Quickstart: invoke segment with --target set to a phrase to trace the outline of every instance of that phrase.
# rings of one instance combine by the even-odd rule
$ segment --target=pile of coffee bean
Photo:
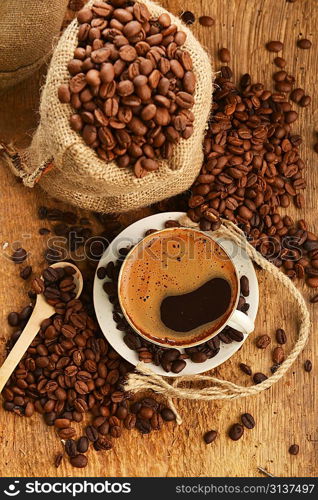
[[[68,84],[62,84],[57,91],[61,103],[70,103],[75,112],[70,118],[70,126],[81,134],[86,144],[94,149],[100,158],[108,162],[116,159],[119,167],[133,167],[134,174],[140,178],[159,168],[158,158],[170,159],[173,147],[181,138],[187,139],[192,135],[194,118],[192,111],[196,82],[190,53],[182,48],[186,40],[186,34],[178,29],[168,14],[163,14],[156,18],[152,18],[146,4],[129,2],[125,0],[110,0],[106,2],[96,0],[91,8],[85,7],[78,12],[77,18],[79,23],[78,46],[74,52],[74,58],[69,62],[68,67],[71,78]]]
[[[171,410],[152,398],[145,398],[130,405],[133,396],[123,390],[124,377],[134,368],[129,363],[121,358],[118,353],[111,348],[102,335],[95,320],[89,312],[91,308],[80,299],[75,299],[74,267],[68,266],[57,268],[48,267],[44,270],[41,278],[34,278],[32,285],[35,293],[43,293],[46,299],[55,309],[55,315],[42,321],[39,332],[24,355],[2,392],[4,409],[20,416],[30,417],[36,412],[42,414],[46,424],[55,427],[58,436],[65,444],[65,451],[74,467],[85,467],[88,461],[85,454],[91,442],[96,451],[112,449],[112,440],[118,438],[122,435],[124,428],[130,430],[136,427],[143,435],[162,428],[163,421],[173,421],[176,417]],[[28,306],[19,314],[14,312],[8,315],[9,325],[20,328],[12,334],[9,349],[14,345],[32,312],[32,306]],[[76,431],[72,424],[80,422],[85,423],[85,434],[76,439]],[[63,454],[56,456],[56,465],[60,465]],[[89,423],[85,417],[90,416]]]
[[[117,325],[117,329],[124,332],[124,341],[128,347],[138,353],[139,360],[148,363],[152,363],[163,368],[167,373],[171,372],[176,374],[181,372],[186,366],[186,359],[191,359],[192,362],[198,363],[202,363],[214,357],[219,353],[221,342],[228,344],[234,342],[241,342],[244,338],[244,334],[228,326],[223,329],[219,334],[208,341],[197,346],[183,349],[165,348],[154,344],[143,338],[134,331],[127,321],[123,313],[119,302],[118,293],[118,279],[121,267],[131,247],[124,247],[119,250],[119,257],[116,262],[111,261],[104,267],[100,267],[97,272],[97,276],[104,281],[103,288],[113,306],[113,318]],[[241,292],[237,308],[246,314],[250,307],[245,298],[249,296],[249,282],[247,276],[242,276],[240,282]],[[177,221],[168,220],[165,225],[166,228],[179,226]],[[145,236],[156,231],[154,228],[146,231]]]
[[[236,223],[245,232],[250,243],[278,267],[282,267],[290,278],[305,278],[308,286],[314,288],[318,287],[318,237],[309,231],[305,221],[301,220],[296,223],[288,215],[284,216],[277,213],[280,207],[287,208],[292,201],[298,209],[304,207],[304,197],[301,191],[307,186],[303,174],[305,163],[299,155],[299,147],[302,141],[300,136],[292,133],[292,124],[298,116],[287,99],[284,90],[273,92],[266,89],[262,83],[252,83],[250,75],[243,75],[238,86],[233,83],[230,66],[222,66],[215,83],[214,101],[209,128],[204,143],[205,159],[199,175],[192,188],[192,195],[189,199],[188,217],[199,224],[202,230],[212,230],[218,227],[220,216]]]

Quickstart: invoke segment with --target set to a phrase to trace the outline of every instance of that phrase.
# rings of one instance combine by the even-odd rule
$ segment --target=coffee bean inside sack
[[[191,56],[183,47],[187,35],[175,25],[167,12],[154,19],[145,4],[113,0],[108,2],[96,1],[91,8],[85,7],[77,13],[77,19],[79,24],[78,37],[78,45],[74,52],[74,57],[68,64],[70,80],[58,88],[58,95],[60,102],[70,104],[74,112],[69,119],[71,128],[82,135],[84,142],[95,150],[99,157],[107,162],[117,160],[118,166],[132,168],[136,177],[140,178],[159,168],[158,158],[171,159],[173,146],[183,139],[187,139],[193,134],[194,116],[191,110],[194,104],[196,78],[193,72]]]

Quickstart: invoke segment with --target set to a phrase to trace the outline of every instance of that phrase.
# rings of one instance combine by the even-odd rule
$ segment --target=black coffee
[[[231,302],[232,296],[231,286],[227,280],[220,278],[212,278],[202,286],[189,293],[178,295],[168,296],[162,301],[160,309],[161,320],[165,326],[177,332],[188,332],[208,323],[215,321],[226,312]]]

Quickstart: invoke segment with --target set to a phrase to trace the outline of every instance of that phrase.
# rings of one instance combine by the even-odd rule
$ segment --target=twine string
[[[238,385],[232,382],[207,375],[192,375],[175,378],[172,382],[168,379],[156,374],[144,363],[138,363],[136,371],[130,374],[126,383],[125,389],[134,393],[143,390],[149,389],[166,397],[170,408],[175,412],[179,425],[182,420],[173,402],[173,398],[179,399],[209,401],[216,400],[228,400],[255,395],[269,388],[284,376],[304,348],[306,344],[311,326],[309,312],[304,299],[302,295],[290,279],[271,263],[262,256],[246,239],[244,234],[236,225],[229,221],[223,220],[221,228],[213,234],[217,237],[221,236],[230,239],[240,248],[246,251],[247,255],[263,269],[270,274],[285,287],[296,303],[299,316],[299,326],[297,339],[289,354],[274,374],[259,384],[247,387]],[[193,226],[189,219],[184,217],[179,221],[185,226]],[[195,387],[186,387],[189,383],[193,384],[205,382],[205,387],[201,388]]]

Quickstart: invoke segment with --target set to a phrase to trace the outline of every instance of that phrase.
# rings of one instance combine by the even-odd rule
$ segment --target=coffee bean
[[[259,384],[266,380],[268,377],[263,374],[264,373],[258,372],[256,373],[255,373],[253,377],[253,382],[254,380],[255,384]]]
[[[312,371],[312,362],[310,360],[306,360],[304,364],[304,370],[309,373],[310,372]]]
[[[214,19],[212,17],[208,16],[204,15],[206,16],[200,16],[199,18],[199,22],[202,26],[209,27],[213,26],[215,23]]]
[[[204,440],[206,444],[210,444],[210,443],[214,442],[217,436],[217,431],[213,430],[206,432],[203,437]]]
[[[32,287],[33,291],[37,294],[40,294],[44,292],[45,288],[43,280],[40,278],[35,278],[32,282]]]
[[[248,276],[243,275],[240,279],[240,289],[243,296],[245,297],[249,296],[250,291],[249,290],[249,281],[247,277]]]
[[[242,424],[247,428],[249,429],[253,429],[255,426],[255,421],[252,415],[248,413],[244,413],[241,417]]]
[[[82,454],[79,454],[74,457],[70,458],[70,462],[73,467],[79,468],[83,468],[87,466],[88,460],[86,456]]]
[[[164,421],[173,421],[177,418],[176,417],[174,413],[170,408],[164,407],[161,411],[161,415]]]
[[[248,375],[252,375],[252,371],[250,367],[247,365],[243,363],[240,363],[239,366],[242,371],[246,374]]]
[[[226,48],[221,48],[219,51],[219,58],[221,62],[226,63],[230,62],[230,53],[228,49]]]
[[[100,267],[99,269],[98,267],[97,273],[97,277],[100,279],[104,279],[106,276],[106,268],[104,267]]]
[[[28,255],[26,251],[26,250],[21,247],[14,251],[11,257],[12,261],[17,264],[23,263],[22,262],[26,259]]]
[[[60,465],[63,459],[63,454],[60,454],[56,455],[54,462],[55,467],[58,468]]]
[[[304,90],[300,88],[297,88],[293,90],[290,95],[290,99],[296,103],[299,103],[305,94]]]
[[[180,15],[181,20],[186,24],[188,25],[192,25],[195,21],[195,15],[190,11],[183,11]]]
[[[149,434],[151,431],[152,430],[150,420],[146,420],[139,418],[137,418],[136,423],[136,427],[140,432],[142,434]]]
[[[174,373],[179,373],[186,367],[186,363],[185,360],[181,359],[180,359],[173,361],[171,367],[171,371]]]
[[[276,332],[276,340],[280,345],[286,344],[287,340],[287,337],[285,331],[282,329],[277,329]]]
[[[32,273],[32,268],[31,266],[27,266],[23,268],[22,268],[20,272],[20,276],[23,280],[27,280],[30,276]]]
[[[271,41],[266,44],[266,46],[267,50],[271,52],[280,52],[283,48],[283,43],[279,41]]]
[[[80,453],[86,453],[86,452],[88,449],[89,445],[89,441],[87,437],[86,436],[82,436],[77,442],[77,451]]]
[[[309,95],[305,95],[301,98],[299,103],[301,107],[308,107],[310,105],[311,101],[311,97]]]
[[[286,60],[281,57],[277,57],[274,59],[274,63],[275,63],[277,67],[282,68],[284,68],[286,65]]]
[[[96,428],[94,426],[90,425],[88,426],[87,426],[85,430],[87,438],[91,441],[93,442],[97,440],[98,438],[98,432]]]
[[[301,39],[297,41],[297,46],[302,49],[310,49],[312,45],[312,42],[310,40],[306,39]]]
[[[19,314],[16,312],[11,312],[10,314],[9,312],[8,319],[7,317],[9,325],[13,327],[18,325],[20,320],[19,319]]]
[[[265,349],[270,345],[271,341],[270,337],[268,335],[264,334],[264,335],[259,336],[256,341],[256,346],[260,349]]]
[[[244,430],[243,426],[237,423],[232,425],[229,431],[229,436],[232,440],[236,441],[240,439],[243,436]]]
[[[289,453],[292,455],[298,455],[299,451],[299,445],[295,444],[294,444],[289,447]]]
[[[125,419],[124,422],[124,426],[129,430],[133,429],[135,427],[136,423],[136,416],[133,414],[128,414]]]
[[[72,439],[67,439],[65,443],[65,450],[68,456],[72,458],[76,456],[78,453],[77,454],[77,449],[76,442]]]

